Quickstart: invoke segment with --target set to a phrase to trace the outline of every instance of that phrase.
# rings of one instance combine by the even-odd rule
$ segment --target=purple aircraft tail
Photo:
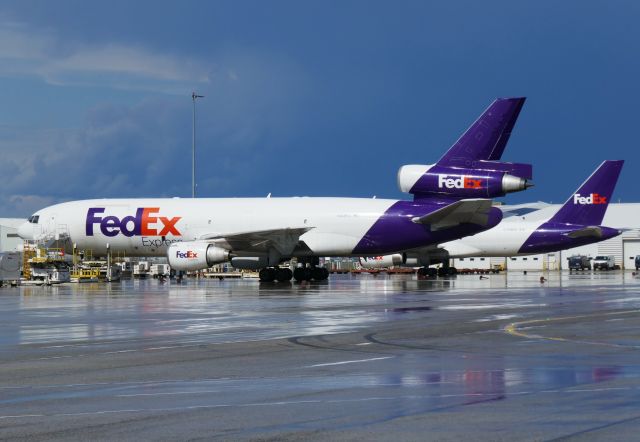
[[[413,194],[415,199],[436,195],[440,197],[457,199],[464,198],[491,198],[503,196],[509,193],[524,190],[532,186],[532,166],[528,164],[502,162],[500,159],[525,100],[524,96],[519,98],[499,98],[494,101],[437,163],[429,165],[406,165],[401,167],[398,173],[398,183],[401,191]]]
[[[620,160],[615,161],[607,160],[602,163],[598,168],[565,203],[560,209],[548,222],[579,224],[590,226],[596,226],[601,224],[615,187],[624,161]]]
[[[513,128],[525,101],[524,97],[517,98],[497,98],[456,142],[437,163],[441,166],[452,167],[473,167],[472,162],[483,160],[495,161],[500,160]]]

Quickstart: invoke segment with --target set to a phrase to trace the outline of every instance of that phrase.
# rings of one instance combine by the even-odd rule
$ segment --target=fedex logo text
[[[459,189],[482,189],[483,180],[464,176],[450,177],[448,175],[438,174],[438,188]]]
[[[198,254],[192,251],[188,251],[184,252],[177,251],[176,253],[176,257],[178,258],[182,258],[193,259],[198,257]]]
[[[94,236],[94,225],[98,224],[100,228],[100,232],[107,237],[113,237],[121,233],[126,237],[139,236],[162,236],[171,235],[180,236],[181,234],[175,224],[182,218],[176,217],[170,218],[153,215],[161,210],[158,208],[138,208],[135,215],[126,216],[121,219],[116,216],[100,216],[106,209],[102,207],[88,209],[86,220],[86,236]],[[160,222],[161,226],[157,226]]]
[[[573,203],[583,205],[590,205],[607,204],[607,198],[596,193],[592,193],[588,196],[582,196],[576,192],[573,197]]]

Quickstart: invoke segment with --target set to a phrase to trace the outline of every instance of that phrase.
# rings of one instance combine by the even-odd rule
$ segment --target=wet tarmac
[[[180,440],[201,438],[231,440],[502,440],[601,439],[636,440],[640,425],[640,279],[627,272],[577,275],[543,274],[549,280],[540,284],[540,273],[458,277],[453,279],[417,281],[415,276],[335,276],[324,284],[262,284],[255,280],[189,280],[182,283],[135,280],[122,283],[0,288],[0,439]]]

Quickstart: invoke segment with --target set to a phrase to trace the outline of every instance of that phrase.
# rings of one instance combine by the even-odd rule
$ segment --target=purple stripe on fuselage
[[[452,203],[452,201],[440,200],[433,200],[429,202],[417,201],[399,201],[393,204],[373,225],[354,249],[353,253],[357,255],[371,255],[386,254],[449,241],[478,233],[496,226],[502,220],[502,210],[492,207],[489,212],[488,222],[486,226],[467,223],[434,232],[431,232],[429,226],[412,222],[412,218],[423,216]]]
[[[596,237],[592,236],[573,238],[567,236],[569,233],[577,231],[588,226],[576,224],[569,224],[546,222],[533,232],[519,250],[519,253],[528,253],[532,254],[539,253],[545,253],[568,249],[609,239],[621,234],[619,230],[603,226],[599,226],[602,232],[602,237]]]

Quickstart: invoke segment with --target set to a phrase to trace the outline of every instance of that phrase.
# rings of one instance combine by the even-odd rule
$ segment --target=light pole
[[[195,107],[195,103],[197,98],[203,98],[203,95],[198,95],[194,92],[192,92],[193,111],[192,134],[192,198],[195,198],[196,192],[195,169],[196,171],[195,164]]]

